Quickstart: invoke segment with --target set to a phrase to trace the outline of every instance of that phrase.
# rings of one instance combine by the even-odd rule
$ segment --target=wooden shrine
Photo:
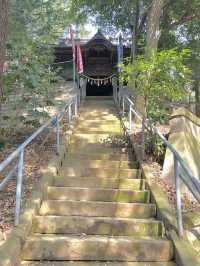
[[[86,40],[81,40],[81,48],[83,60],[84,70],[83,74],[92,78],[105,78],[112,75],[112,74],[117,73],[117,45],[112,43],[110,40],[106,39],[99,29],[95,36],[89,40],[85,41]],[[61,40],[60,44],[55,47],[55,58],[56,58],[55,62],[63,62],[67,61],[72,60],[72,52],[69,40],[67,46],[65,40]],[[68,80],[72,80],[73,76],[73,67],[72,63],[63,63],[63,76]],[[124,47],[124,57],[130,56],[130,48]]]

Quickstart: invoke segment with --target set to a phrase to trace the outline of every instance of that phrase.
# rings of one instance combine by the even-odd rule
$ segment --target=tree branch
[[[192,14],[190,15],[181,17],[178,21],[173,22],[169,25],[169,29],[171,29],[178,26],[186,23],[193,20],[194,19],[198,18],[197,14]]]

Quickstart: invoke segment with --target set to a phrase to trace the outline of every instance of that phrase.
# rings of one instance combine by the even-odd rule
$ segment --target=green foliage
[[[2,116],[0,121],[1,125],[0,134],[2,136],[1,143],[6,142],[7,137],[15,136],[29,126],[29,128],[34,127],[38,127],[43,120],[48,116],[44,106],[54,105],[54,101],[55,89],[61,80],[56,70],[50,67],[54,60],[54,52],[53,48],[63,32],[64,28],[76,19],[69,12],[69,6],[72,0],[47,0],[43,1],[27,0],[9,0],[8,28],[7,49],[7,70],[4,76],[5,98],[6,113],[9,116]]]
[[[149,156],[153,156],[154,159],[161,165],[163,165],[163,162],[165,154],[166,149],[165,145],[164,145],[162,140],[155,134],[148,134],[146,137],[146,145],[145,150],[147,155],[148,154]]]
[[[53,62],[53,50],[50,44],[54,44],[57,41],[59,32],[63,31],[64,27],[73,19],[67,16],[68,12],[69,1],[57,0],[36,1],[32,0],[10,0],[9,31],[7,50],[9,65],[9,70],[5,76],[5,83],[7,95],[17,93],[20,95],[25,96],[26,104],[36,107],[36,106],[43,101],[48,101],[54,86],[53,82],[57,81],[58,74],[48,66]],[[23,105],[23,96],[21,102]]]
[[[89,16],[93,18],[93,23],[100,27],[103,32],[111,34],[116,35],[119,30],[123,31],[126,36],[126,40],[131,37],[131,29],[134,23],[134,18],[137,0],[128,0],[124,1],[118,0],[112,1],[114,0],[104,0],[98,1],[92,0],[94,1],[88,0],[74,0],[72,3],[72,7],[73,11],[77,14],[84,14],[88,17]],[[145,7],[149,5],[150,0],[146,0],[141,4],[141,8],[145,9]]]
[[[169,50],[166,50],[156,53],[147,59],[140,55],[136,60],[134,64],[128,62],[121,66],[123,70],[120,78],[124,81],[133,82],[135,85],[135,94],[143,97],[145,106],[145,111],[147,118],[151,119],[152,122],[164,122],[167,118],[167,109],[165,106],[165,102],[168,101],[170,102],[182,100],[185,95],[187,94],[186,89],[186,85],[190,82],[191,72],[189,68],[184,65],[184,60],[187,56],[189,52],[187,49],[179,51],[173,49]]]

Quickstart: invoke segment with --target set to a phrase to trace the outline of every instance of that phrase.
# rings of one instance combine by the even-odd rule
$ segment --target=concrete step
[[[106,136],[104,135],[106,134],[94,134],[96,135],[92,137],[92,135],[90,138],[89,134],[85,134],[85,138],[73,137],[70,139],[70,143],[71,147],[73,150],[79,148],[79,151],[84,150],[90,148],[90,151],[94,151],[98,152],[98,150],[100,150],[110,148],[115,149],[118,151],[122,149],[126,149],[126,145],[127,146],[125,142],[121,136],[113,136],[102,137],[102,135]],[[89,153],[89,151],[85,152],[88,153]]]
[[[48,188],[48,193],[47,195],[48,199],[53,200],[64,200],[85,201],[90,201],[121,202],[125,202],[129,203],[134,202],[148,203],[150,198],[150,191],[146,190],[137,190],[139,191],[134,190],[130,190],[110,189],[95,189],[87,188],[59,187],[51,186],[49,187]]]
[[[125,236],[133,236],[137,237],[148,236],[155,237],[162,236],[162,223],[156,220],[150,219],[134,219],[97,217],[93,217],[73,216],[69,217],[63,216],[36,216],[33,221],[32,232],[36,233],[45,234],[74,234],[97,235]]]
[[[103,105],[110,104],[112,106],[114,106],[113,96],[86,96],[85,100],[85,104],[87,107],[91,100],[91,103],[95,103],[95,105],[98,103]],[[103,101],[102,103],[100,102]]]
[[[147,239],[128,237],[120,237],[86,236],[76,236],[36,235],[27,240],[22,251],[21,256],[22,260],[71,260],[78,261],[82,260],[89,261],[124,261],[128,262],[133,261],[155,261],[163,262],[170,261],[173,257],[173,248],[172,244],[169,240],[161,239],[152,239],[154,238]]]
[[[75,134],[81,134],[79,133],[90,134],[105,134],[114,135],[119,134],[123,131],[121,129],[117,128],[118,129],[108,128],[107,129],[105,128],[106,129],[92,128],[90,126],[89,130],[88,128],[84,128],[80,129],[79,128],[74,131]]]
[[[98,105],[97,108],[92,108],[93,109],[91,113],[91,107],[92,106],[85,106],[83,110],[83,112],[81,112],[81,115],[89,114],[93,115],[97,115],[98,117],[98,113],[100,115],[106,115],[119,116],[117,112],[116,113],[116,108],[113,106],[104,106]]]
[[[111,178],[128,178],[132,179],[135,178],[139,178],[141,174],[141,171],[137,169],[128,169],[108,168],[104,167],[100,168],[88,168],[87,165],[82,165],[80,164],[76,166],[63,166],[60,171],[59,175],[63,177],[64,176],[74,176],[78,177],[82,176],[93,177]]]
[[[109,134],[111,133],[104,134],[100,133],[96,134],[92,133],[74,133],[71,138],[70,143],[74,143],[82,141],[89,143],[106,143],[108,142],[109,144],[112,140],[112,142],[116,141],[115,142],[119,141],[118,142],[122,140],[122,138],[121,134]]]
[[[86,142],[82,140],[78,140],[76,141],[70,142],[69,151],[72,152],[77,151],[77,148],[81,153],[86,152],[84,153],[89,154],[93,152],[106,153],[112,150],[114,151],[114,150],[118,153],[121,149],[126,151],[126,147],[125,147],[118,142],[109,142],[109,141],[104,143],[96,142],[91,140],[91,142]]]
[[[39,212],[40,215],[57,215],[59,216],[64,215],[69,216],[73,215],[77,216],[96,217],[108,217],[129,218],[142,218],[142,219],[155,217],[156,213],[156,208],[155,204],[135,203],[107,202],[85,201],[77,201],[55,200],[47,200],[43,201]]]
[[[67,156],[65,162],[63,163],[63,167],[76,166],[84,165],[84,169],[86,165],[88,169],[89,168],[102,168],[100,167],[109,168],[115,168],[119,169],[123,168],[128,169],[135,169],[138,164],[130,161],[121,161],[103,160],[96,160],[86,159],[76,158],[78,157],[73,158],[69,156]],[[139,171],[138,169],[138,178],[141,173],[140,169]]]
[[[110,123],[114,125],[117,124],[115,125],[120,125],[120,119],[118,117],[109,115],[100,115],[96,116],[89,114],[86,114],[82,115],[78,118],[77,122],[79,123],[83,122],[82,124],[84,125],[84,122],[88,121],[87,122],[87,123],[91,123],[92,120],[92,124],[94,122],[98,122],[103,125],[108,123],[108,124]]]
[[[117,129],[117,128],[121,130],[120,132],[124,132],[122,130],[122,125],[120,121],[110,121],[112,120],[105,121],[99,120],[95,119],[97,120],[83,120],[77,121],[76,125],[81,128],[83,129],[87,129],[91,127],[92,128],[101,129],[105,130],[111,128]],[[89,133],[89,132],[90,131],[86,132]],[[76,131],[76,128],[75,129]]]
[[[122,128],[121,128],[118,126],[114,127],[110,126],[109,127],[107,126],[99,125],[98,127],[90,126],[79,126],[75,128],[74,132],[76,135],[76,133],[80,134],[81,133],[88,134],[86,133],[93,134],[119,134],[123,132]]]
[[[82,142],[79,142],[79,145],[81,146],[77,146],[75,142],[75,144],[71,143],[71,144],[68,148],[68,152],[71,153],[76,153],[78,152],[83,154],[83,153],[88,154],[90,154],[88,155],[96,153],[94,154],[109,155],[114,154],[118,156],[121,154],[123,154],[123,155],[128,153],[129,149],[121,146],[119,145],[108,144],[96,143],[92,143],[90,144]]]
[[[43,262],[31,261],[24,261],[20,264],[23,266],[176,266],[178,265],[173,262],[123,262],[111,262],[103,261],[105,262],[93,261],[89,261],[85,262],[81,261],[58,261],[47,261]]]
[[[105,120],[105,121],[110,119],[119,120],[119,117],[117,113],[112,112],[109,110],[102,110],[94,111],[92,112],[88,110],[88,111],[86,110],[85,112],[81,113],[81,117],[80,115],[79,119],[84,118],[92,119],[96,118]]]
[[[135,160],[135,156],[131,152],[123,153],[118,152],[118,153],[113,152],[113,154],[110,150],[110,153],[96,153],[94,150],[92,153],[88,154],[83,153],[76,151],[78,152],[69,153],[67,154],[67,158],[71,158],[83,160],[100,160],[105,162],[106,161],[118,161],[116,162],[125,161],[131,161],[132,165],[137,165],[136,169],[137,167],[138,169],[139,165]]]
[[[101,189],[105,188],[106,189],[122,189],[139,190],[143,189],[145,185],[145,180],[143,179],[139,179],[115,178],[111,178],[91,177],[81,177],[71,176],[73,177],[65,176],[62,176],[54,178],[54,186],[63,187],[67,187],[96,188]]]
[[[92,111],[88,108],[89,109],[84,109],[83,112],[80,112],[80,116],[78,117],[78,121],[80,118],[80,120],[84,118],[90,120],[101,119],[106,121],[109,120],[120,120],[120,118],[118,114],[115,109],[108,110],[110,109],[106,108],[104,109],[100,108],[97,108],[91,112]]]

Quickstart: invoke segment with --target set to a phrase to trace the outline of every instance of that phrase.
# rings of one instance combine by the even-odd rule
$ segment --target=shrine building
[[[86,87],[86,93],[88,96],[101,95],[112,95],[112,88],[110,82],[101,82],[100,84],[92,81],[95,80],[102,80],[111,77],[117,73],[118,69],[117,70],[118,58],[117,45],[109,40],[99,31],[89,40],[80,40],[81,45],[81,49],[83,61],[83,67],[84,71],[82,75],[89,78]],[[62,76],[67,80],[73,80],[73,71],[72,54],[72,50],[69,40],[66,45],[66,40],[61,40],[58,46],[55,47],[55,62],[61,67],[62,71]],[[130,56],[130,49],[124,46],[123,49],[124,57]],[[72,61],[67,63],[59,64],[59,62],[65,62],[67,61]]]

